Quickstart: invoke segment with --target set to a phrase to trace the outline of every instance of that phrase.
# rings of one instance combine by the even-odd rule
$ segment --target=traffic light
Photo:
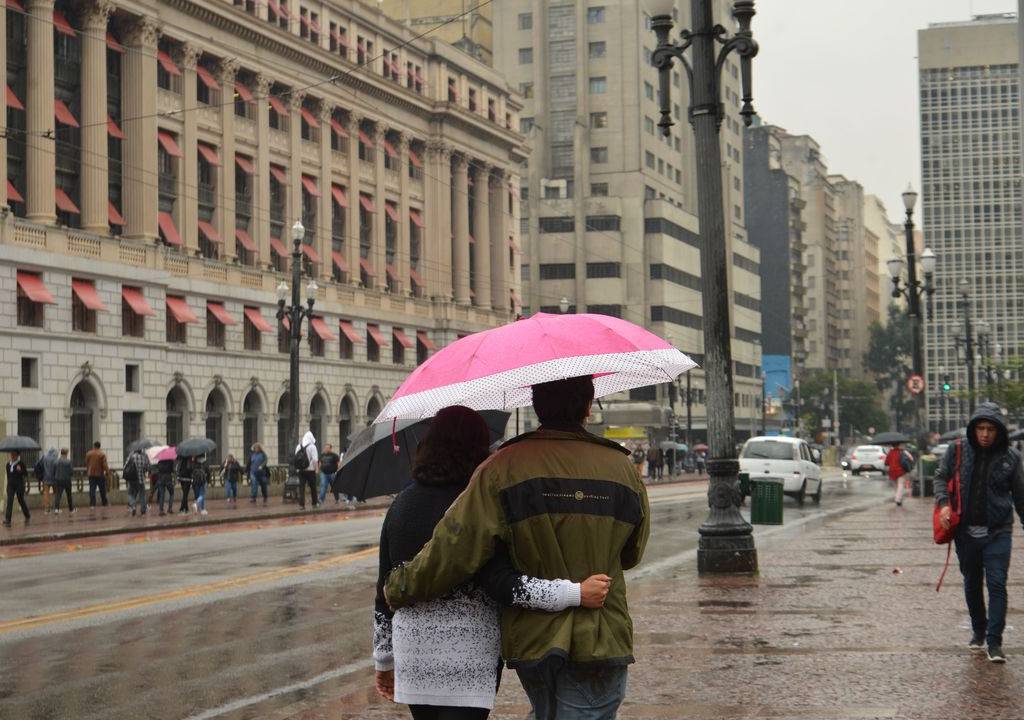
[[[945,375],[943,379],[942,388],[942,393],[947,393],[951,392],[952,388],[950,381],[949,375]]]

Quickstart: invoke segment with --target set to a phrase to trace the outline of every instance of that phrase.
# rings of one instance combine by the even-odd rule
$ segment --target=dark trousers
[[[55,496],[54,499],[54,509],[60,510],[61,495],[66,492],[67,498],[68,510],[74,510],[74,506],[72,490],[70,484],[55,484],[53,487]]]
[[[107,482],[105,477],[101,476],[89,476],[89,485],[90,507],[96,507],[96,492],[98,487],[100,495],[102,506],[108,506],[107,491]]]
[[[4,521],[9,524],[12,520],[13,504],[16,497],[26,521],[30,518],[30,513],[25,500],[26,485],[24,480],[8,478],[6,486],[6,504],[5,508]]]
[[[971,618],[974,637],[985,637],[989,646],[1001,646],[1007,610],[1007,577],[1011,557],[1012,533],[1008,531],[989,535],[984,538],[974,538],[968,535],[965,529],[956,536],[955,542],[960,568],[963,578],[965,598]],[[982,584],[987,585],[989,595],[987,613]]]
[[[179,511],[184,512],[188,511],[188,497],[193,484],[191,479],[186,480],[182,479],[179,479],[179,484],[182,491],[182,499]]]
[[[317,478],[317,473],[314,471],[299,471],[299,506],[305,508],[305,491],[307,486],[309,487],[311,500],[313,507],[318,507],[319,503],[318,497]]]
[[[410,705],[409,709],[414,720],[484,720],[489,716],[490,710],[483,708],[418,705]]]

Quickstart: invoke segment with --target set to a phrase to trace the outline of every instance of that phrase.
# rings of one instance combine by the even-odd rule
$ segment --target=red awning
[[[158,130],[158,140],[160,144],[168,154],[174,157],[183,157],[183,154],[175,138],[170,132],[162,130]]]
[[[385,139],[382,143],[385,150],[386,154],[392,157],[398,157],[398,153],[396,149]]]
[[[268,99],[271,106],[279,116],[288,116],[289,112],[287,108],[280,98],[271,95]]]
[[[364,210],[370,213],[375,213],[376,211],[374,202],[372,198],[364,194],[360,194],[360,203]]]
[[[124,134],[113,118],[108,114],[107,125],[108,135],[116,139],[124,139]]]
[[[255,242],[247,230],[240,228],[236,228],[235,233],[236,240],[246,250],[254,253],[259,252]]]
[[[261,332],[273,332],[273,328],[262,315],[259,309],[254,307],[246,307],[244,311],[245,316],[256,329]]]
[[[236,95],[244,102],[254,102],[254,97],[249,88],[240,82],[236,81],[234,86]]]
[[[114,202],[108,200],[108,220],[110,224],[119,225],[125,225],[124,218],[113,203]]]
[[[76,33],[61,11],[57,10],[53,10],[52,17],[54,29],[70,37],[76,37]]]
[[[396,223],[400,223],[400,217],[398,213],[397,208],[394,203],[385,201],[385,207],[386,213],[391,220]]]
[[[303,174],[301,177],[301,181],[304,187],[309,194],[314,197],[321,197],[321,193],[318,188],[316,178]]]
[[[476,243],[476,239],[473,235],[469,235],[468,238],[469,243],[472,245]]]
[[[313,329],[320,338],[325,341],[335,341],[337,338],[330,329],[325,321],[323,317],[311,317],[311,325]]]
[[[516,289],[514,288],[510,288],[510,293],[515,304],[521,305],[521,299]]]
[[[177,76],[182,75],[181,71],[167,52],[160,50],[157,54],[157,59],[159,63],[167,73]]]
[[[410,148],[409,153],[409,159],[413,166],[417,168],[422,168],[422,162],[418,154]]]
[[[374,143],[372,139],[361,129],[358,132],[359,140],[365,145],[370,148],[374,148]]]
[[[299,19],[302,26],[309,28],[309,20],[308,16],[304,14],[300,14]]]
[[[6,87],[6,104],[9,109],[21,110],[25,109],[23,104],[12,89],[9,84]]]
[[[350,270],[345,256],[340,251],[332,251],[332,259],[334,264],[340,272],[346,273]]]
[[[301,243],[301,250],[311,262],[318,263],[322,260],[319,255],[313,246],[306,243]]]
[[[279,3],[278,10],[279,14],[286,19],[291,18],[291,13],[286,4],[282,3]]]
[[[344,188],[337,185],[332,185],[331,188],[332,196],[340,208],[348,208],[348,200]]]
[[[191,309],[184,298],[166,296],[166,303],[167,308],[178,323],[191,323],[198,322],[199,319]]]
[[[219,167],[221,164],[217,149],[211,146],[201,142],[198,142],[197,147],[199,152],[210,165]]]
[[[280,239],[276,238],[270,238],[270,244],[271,250],[279,256],[283,258],[288,256],[288,251]]]
[[[418,341],[430,352],[436,351],[436,346],[426,331],[421,330],[416,333]]]
[[[280,324],[286,329],[284,330],[290,331],[290,318],[286,315],[280,318]]]
[[[140,289],[122,286],[122,298],[131,308],[137,315],[146,316],[155,316],[156,312],[148,303]]]
[[[89,281],[76,279],[72,279],[72,289],[74,294],[89,310],[100,311],[105,311],[107,308],[100,298],[93,283]]]
[[[218,302],[208,301],[207,306],[208,311],[214,315],[220,323],[226,326],[229,325],[234,325],[238,323],[228,312],[222,303]]]
[[[75,214],[79,214],[80,210],[63,189],[57,187],[55,190],[55,202],[58,209],[64,212]]]
[[[304,107],[300,109],[300,113],[302,117],[310,127],[319,128],[320,126],[319,120],[316,117],[311,111]]]
[[[108,31],[106,34],[106,44],[109,49],[121,54],[124,54],[125,50],[112,33]]]
[[[283,185],[287,185],[287,177],[284,169],[278,166],[272,164],[269,166],[269,170],[274,179],[276,179],[279,183]]]
[[[411,281],[416,285],[421,288],[425,287],[423,279],[415,268],[410,268],[409,272]]]
[[[402,329],[398,328],[393,328],[393,337],[400,345],[406,349],[410,349],[414,347],[414,342],[409,337],[405,335]]]
[[[336,119],[333,116],[330,120],[331,127],[335,133],[342,137],[349,137],[349,133],[341,122]]]
[[[6,0],[6,7],[15,11],[24,13],[25,11],[23,6],[16,0]]]
[[[164,240],[167,244],[180,247],[183,243],[174,223],[173,217],[168,213],[162,211],[158,213],[158,222],[160,231],[163,236]]]
[[[22,291],[32,302],[50,304],[56,304],[55,300],[44,284],[40,275],[19,271],[17,273],[17,284]]]
[[[76,128],[80,127],[79,123],[65,103],[61,100],[55,98],[54,103],[55,116],[57,121],[61,124]]]
[[[219,90],[221,87],[210,71],[200,65],[196,65],[196,73],[202,83],[208,88],[212,90]]]
[[[390,263],[386,265],[386,274],[392,281],[398,282],[397,269]]]
[[[310,17],[310,26],[313,32],[318,33],[318,34],[322,32],[318,21],[316,18]]]
[[[277,0],[267,0],[267,4],[270,9],[276,14],[274,15],[280,15],[280,8],[278,4]]]
[[[24,199],[10,180],[8,178],[7,183],[7,193],[8,201],[23,203]]]
[[[211,223],[201,220],[199,220],[197,224],[200,231],[207,240],[212,243],[221,243],[222,240],[218,232]]]
[[[361,344],[365,342],[363,338],[356,332],[351,322],[343,319],[339,319],[339,327],[342,333],[354,344]]]
[[[418,210],[410,208],[409,212],[411,221],[419,228],[424,228],[425,226],[422,216]]]
[[[379,347],[386,347],[387,344],[377,325],[371,324],[367,324],[367,333],[372,337]]]
[[[246,174],[251,175],[255,174],[255,167],[251,159],[241,155],[235,155],[235,161],[239,168],[243,170]]]
[[[372,266],[367,258],[360,258],[360,266],[363,272],[370,277],[374,277],[375,273]]]

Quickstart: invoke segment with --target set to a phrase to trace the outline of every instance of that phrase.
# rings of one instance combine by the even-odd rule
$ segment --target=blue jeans
[[[203,481],[203,482],[194,483],[194,488],[195,502],[198,510],[205,510],[205,497],[207,482]]]
[[[331,488],[333,477],[332,475],[324,472],[320,472],[319,502],[322,504],[324,501],[328,492]],[[339,496],[337,493],[333,493],[337,502]]]
[[[99,490],[102,506],[108,506],[107,491],[107,482],[106,477],[100,476],[89,476],[89,485],[90,507],[96,507],[96,491]]]
[[[135,512],[137,507],[142,514],[147,514],[147,496],[146,487],[144,482],[137,482],[129,485],[128,507],[130,511]]]
[[[614,720],[625,695],[628,670],[627,666],[582,667],[569,665],[554,669],[546,662],[535,668],[524,668],[516,671],[533,708],[529,719],[534,720]]]
[[[157,490],[157,499],[159,511],[163,511],[165,493],[167,497],[167,512],[173,512],[173,505],[175,488],[173,479],[169,477],[167,479],[158,481]]]
[[[237,480],[233,479],[225,479],[225,495],[226,499],[237,499]]]
[[[257,471],[253,471],[250,475],[250,496],[252,501],[256,500],[258,490],[261,490],[264,501],[267,501],[268,491],[268,481],[265,475]]]
[[[963,576],[965,597],[969,612],[975,637],[985,637],[989,647],[1001,645],[1007,610],[1007,577],[1011,556],[1012,532],[1004,532],[982,538],[969,537],[965,529],[956,536],[955,543],[961,572]],[[989,598],[987,615],[983,590],[983,583],[987,586]]]

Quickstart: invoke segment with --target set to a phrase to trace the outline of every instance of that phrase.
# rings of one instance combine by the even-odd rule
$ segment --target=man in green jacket
[[[533,406],[542,426],[536,431],[512,439],[477,469],[469,485],[438,524],[431,539],[414,560],[390,573],[385,593],[392,608],[441,597],[456,586],[471,579],[501,545],[506,547],[516,568],[524,574],[544,578],[568,578],[578,582],[598,572],[613,578],[603,609],[572,608],[555,614],[508,607],[502,611],[502,654],[509,666],[517,670],[537,718],[613,719],[625,694],[627,667],[633,661],[632,624],[627,605],[623,571],[639,564],[649,535],[650,517],[646,490],[622,447],[588,433],[582,428],[595,394],[591,376],[533,385]]]

